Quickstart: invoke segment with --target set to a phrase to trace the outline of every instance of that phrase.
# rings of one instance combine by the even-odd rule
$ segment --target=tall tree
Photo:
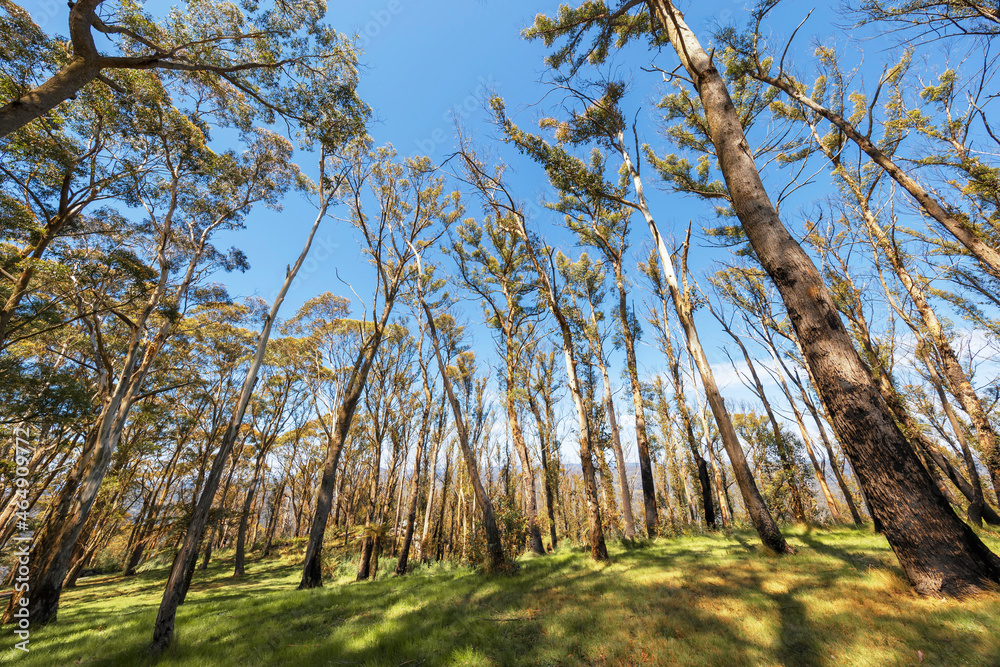
[[[328,441],[321,482],[317,494],[299,589],[322,586],[322,546],[333,498],[338,463],[375,356],[382,341],[393,309],[412,271],[409,265],[415,255],[416,247],[430,242],[429,231],[439,220],[449,222],[458,213],[450,208],[455,199],[442,197],[442,179],[434,177],[427,158],[409,160],[404,165],[394,161],[395,153],[390,147],[370,151],[366,145],[355,147],[346,175],[347,194],[351,222],[363,237],[364,246],[377,274],[377,291],[372,306],[373,312],[381,296],[381,312],[367,333],[347,376],[338,407],[327,406],[333,423],[322,422]],[[377,215],[368,215],[365,200],[369,192],[378,208]]]
[[[527,230],[523,206],[519,205],[502,181],[502,173],[490,173],[466,143],[461,153],[466,169],[466,178],[482,196],[489,215],[499,227],[508,233],[517,235],[522,239],[528,257],[539,281],[541,296],[557,322],[562,341],[569,389],[577,412],[580,450],[589,533],[588,537],[592,559],[600,561],[608,560],[597,490],[597,483],[592,454],[592,433],[583,391],[577,372],[577,354],[570,323],[563,309],[563,297],[556,284],[556,268],[553,260]]]
[[[185,597],[210,509],[225,467],[242,426],[244,415],[253,393],[259,370],[263,362],[269,337],[281,305],[290,287],[307,256],[319,225],[326,216],[328,206],[340,183],[327,179],[325,153],[320,154],[320,177],[318,185],[318,212],[303,249],[293,267],[288,268],[285,279],[265,320],[253,359],[250,365],[238,399],[198,502],[194,510],[180,550],[175,557],[154,626],[152,642],[149,651],[154,656],[162,653],[172,642],[177,607]]]
[[[325,5],[307,0],[289,0],[278,11],[253,5],[240,7],[216,1],[175,8],[166,19],[158,20],[138,5],[118,0],[80,0],[71,5],[68,19],[69,57],[61,56],[55,39],[31,76],[14,82],[6,104],[0,108],[0,138],[43,116],[86,86],[101,85],[125,94],[117,80],[136,70],[156,70],[164,78],[174,77],[201,90],[197,96],[225,106],[233,123],[246,127],[254,112],[262,112],[266,121],[273,121],[277,115],[294,122],[335,128],[352,114],[339,117],[319,101],[335,99],[350,106],[362,107],[353,94],[354,78],[343,74],[354,69],[355,53],[342,36],[322,23]],[[43,43],[44,36],[25,11],[9,0],[4,0],[0,8],[15,22]],[[337,128],[349,136],[354,131],[344,126]]]
[[[484,308],[487,325],[498,334],[498,352],[504,361],[505,403],[508,427],[521,464],[521,476],[528,521],[528,546],[535,554],[545,554],[538,522],[537,491],[531,457],[526,441],[520,408],[524,401],[525,371],[532,350],[529,345],[542,309],[529,301],[535,287],[526,269],[528,261],[522,240],[498,227],[495,221],[486,218],[481,224],[469,218],[456,231],[456,237],[450,248],[450,254],[455,258],[462,281],[480,300]]]
[[[635,529],[626,463],[619,428],[605,349],[608,333],[602,325],[605,316],[600,307],[606,295],[605,281],[606,271],[601,263],[592,261],[584,252],[575,263],[560,253],[556,257],[556,264],[567,285],[567,292],[574,304],[565,310],[581,336],[590,346],[590,359],[600,372],[603,385],[603,413],[610,431],[610,441],[616,460],[626,539],[634,539]]]
[[[148,219],[135,238],[144,256],[127,258],[131,270],[145,277],[138,288],[141,298],[127,293],[125,302],[109,308],[113,321],[85,305],[107,297],[90,289],[81,289],[76,298],[77,308],[90,315],[81,318],[90,340],[96,373],[94,390],[99,402],[98,413],[91,426],[81,454],[36,539],[29,608],[35,623],[42,625],[55,618],[61,587],[77,537],[85,524],[131,411],[157,356],[176,328],[185,309],[198,297],[193,288],[210,270],[233,264],[233,259],[217,251],[211,243],[214,234],[224,229],[238,229],[246,212],[257,202],[273,203],[290,186],[296,170],[290,163],[291,143],[263,131],[245,155],[211,153],[205,145],[201,127],[175,111],[165,109],[152,111],[148,139],[162,146],[162,170],[135,184],[138,198]],[[108,344],[117,321],[124,323],[124,344],[117,350]]]
[[[451,371],[442,348],[450,353],[456,350],[462,332],[456,327],[450,327],[445,336],[439,335],[432,306],[427,300],[427,295],[443,286],[440,281],[434,282],[432,266],[423,267],[419,254],[414,251],[417,262],[416,297],[425,315],[428,333],[431,340],[445,393],[452,409],[458,440],[466,466],[465,471],[469,478],[482,516],[488,560],[487,571],[503,573],[512,569],[504,553],[502,539],[495,515],[493,503],[482,483],[472,437],[460,402],[449,373],[454,372],[458,380],[469,384],[472,379],[468,367],[463,374],[461,367]],[[443,491],[442,506],[442,520],[446,495]],[[447,467],[445,482],[447,485]]]
[[[573,115],[571,121],[557,131],[557,139],[572,145],[597,141],[621,157],[622,183],[615,187],[605,181],[603,160],[594,159],[589,165],[571,155],[561,145],[553,146],[538,137],[523,132],[507,117],[502,100],[494,97],[493,110],[505,133],[517,146],[544,166],[551,179],[567,190],[584,190],[625,204],[638,211],[646,221],[660,257],[663,275],[683,329],[688,348],[695,361],[747,507],[762,542],[777,554],[791,551],[763,500],[748,468],[735,430],[731,428],[730,418],[699,337],[686,284],[682,287],[674,269],[673,262],[645,196],[639,165],[625,140],[626,122],[618,104],[626,89],[620,84],[610,83],[602,87],[599,99],[574,91],[589,103],[584,111]],[[547,19],[540,17],[536,20],[536,28],[549,25]],[[634,192],[631,198],[626,191],[629,185]]]
[[[1000,559],[957,517],[893,421],[854,347],[815,265],[783,225],[766,192],[723,77],[676,7],[667,0],[627,1],[611,12],[603,3],[592,3],[561,13],[558,22],[540,16],[531,32],[551,42],[561,36],[577,36],[563,50],[564,60],[574,54],[584,33],[595,28],[606,45],[613,35],[640,21],[669,41],[698,92],[712,144],[736,214],[761,264],[779,289],[820,393],[877,519],[912,585],[923,594],[965,595],[985,590],[1000,580]],[[641,6],[649,11],[638,19],[628,12]]]

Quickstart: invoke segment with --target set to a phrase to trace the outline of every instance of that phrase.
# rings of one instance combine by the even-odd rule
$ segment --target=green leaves
[[[547,48],[559,42],[565,41],[546,58],[546,63],[554,69],[566,68],[572,74],[585,64],[598,65],[604,62],[612,48],[619,49],[632,40],[643,38],[653,40],[648,13],[644,9],[646,3],[633,0],[623,0],[611,8],[605,2],[588,0],[575,7],[567,4],[561,5],[555,17],[538,14],[533,25],[522,33],[526,39],[541,39]],[[634,14],[630,13],[634,8],[639,8]]]

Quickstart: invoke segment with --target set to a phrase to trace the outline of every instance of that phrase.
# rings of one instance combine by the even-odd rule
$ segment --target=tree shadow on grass
[[[807,531],[798,537],[810,548],[824,555],[835,558],[859,572],[864,572],[874,569],[901,574],[902,570],[897,567],[891,566],[884,561],[866,554],[854,552],[835,546],[816,538],[811,531]]]
[[[179,665],[445,664],[556,665],[851,665],[861,656],[871,664],[913,663],[921,649],[927,665],[1000,665],[994,614],[954,604],[930,613],[918,598],[885,587],[859,555],[876,563],[880,549],[859,548],[860,554],[827,543],[825,534],[806,534],[800,555],[780,558],[766,554],[736,535],[657,543],[645,550],[614,550],[612,565],[594,564],[583,554],[565,553],[525,561],[521,572],[513,577],[480,575],[467,570],[442,570],[297,592],[288,578],[297,566],[278,563],[253,569],[245,579],[231,580],[227,566],[212,571],[191,589],[196,593],[179,611],[175,644],[156,666]],[[143,665],[163,581],[141,581],[133,606],[110,617],[113,600],[71,606],[65,620],[41,631],[27,665],[80,664]],[[107,581],[86,594],[96,596],[122,581]]]

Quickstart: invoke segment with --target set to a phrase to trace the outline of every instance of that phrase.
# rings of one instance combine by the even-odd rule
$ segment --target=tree
[[[61,586],[79,533],[84,527],[130,413],[157,356],[196,295],[191,288],[211,270],[233,265],[233,260],[215,249],[210,240],[221,229],[238,229],[246,212],[257,202],[273,203],[291,184],[296,171],[290,164],[291,145],[279,137],[261,130],[247,154],[214,154],[205,147],[201,129],[194,122],[169,109],[151,110],[148,140],[160,145],[162,170],[135,184],[138,200],[147,217],[145,224],[131,231],[144,257],[118,255],[123,274],[142,276],[135,294],[124,293],[124,303],[114,304],[101,314],[93,305],[107,300],[107,294],[83,282],[74,300],[89,339],[95,372],[94,389],[100,403],[81,455],[54,503],[45,525],[36,535],[35,553],[40,554],[32,569],[30,607],[35,623],[42,625],[55,618]],[[113,327],[123,323],[121,347],[110,345]],[[107,289],[121,292],[120,282],[108,275]]]
[[[411,484],[410,495],[408,499],[403,541],[394,574],[398,576],[406,575],[410,550],[414,533],[420,493],[421,469],[422,464],[427,468],[429,476],[433,479],[434,472],[432,463],[424,461],[426,446],[431,433],[432,411],[435,403],[429,371],[429,361],[423,357],[423,345],[426,334],[426,324],[418,311],[418,320],[420,324],[420,333],[417,343],[417,359],[421,372],[423,405],[421,410],[420,425],[417,433],[413,469],[410,480]]]
[[[697,366],[746,504],[762,542],[776,553],[788,553],[790,549],[764,503],[745,462],[737,435],[731,427],[728,413],[698,335],[686,286],[683,291],[674,270],[673,261],[646,200],[638,162],[634,160],[625,141],[626,122],[617,104],[624,93],[623,85],[611,83],[605,86],[600,99],[589,98],[589,106],[558,132],[571,144],[598,140],[621,155],[622,185],[616,188],[605,182],[602,161],[587,165],[572,156],[561,146],[551,146],[542,139],[523,132],[506,116],[502,100],[494,98],[493,110],[506,135],[522,150],[545,166],[550,178],[569,191],[576,188],[611,199],[639,211],[646,221],[660,257],[663,275],[683,329],[688,348]],[[625,196],[626,183],[635,190],[632,199]],[[536,21],[547,25],[543,16]]]
[[[918,38],[934,40],[950,37],[976,37],[988,40],[1000,33],[1000,12],[996,7],[977,0],[862,0],[849,6],[858,21],[858,25],[883,24],[894,26],[890,30],[903,32],[916,31]]]
[[[488,562],[486,567],[488,572],[505,573],[511,571],[512,567],[504,553],[502,539],[495,516],[493,503],[482,483],[469,427],[463,415],[463,409],[448,372],[454,373],[456,379],[469,385],[472,380],[471,369],[458,367],[451,371],[442,348],[448,351],[449,361],[452,352],[458,352],[457,345],[461,335],[460,328],[451,327],[444,336],[439,335],[432,307],[426,300],[428,293],[441,288],[441,282],[435,283],[433,277],[434,270],[432,266],[423,267],[419,254],[414,251],[417,268],[415,295],[424,313],[428,333],[431,340],[445,393],[452,410],[459,443],[466,466],[466,472],[469,476],[482,517],[485,534]]]
[[[522,239],[498,227],[495,221],[487,219],[480,224],[469,218],[456,231],[456,237],[450,247],[450,254],[455,258],[463,284],[482,301],[487,325],[498,333],[497,350],[504,360],[505,400],[508,426],[521,464],[521,476],[528,518],[528,546],[535,554],[544,555],[537,515],[537,493],[534,473],[518,407],[524,402],[524,390],[530,345],[542,309],[528,300],[535,287],[527,270],[528,260]]]
[[[157,70],[162,77],[175,77],[199,90],[199,96],[226,107],[228,119],[244,129],[258,112],[268,124],[279,118],[309,126],[324,125],[329,135],[350,136],[356,132],[352,117],[364,108],[354,95],[354,76],[355,54],[343,37],[322,23],[324,5],[310,0],[287,0],[274,9],[209,2],[174,8],[168,16],[156,18],[137,5],[116,0],[80,0],[71,5],[68,20],[70,53],[62,55],[54,40],[48,42],[24,10],[7,0],[0,5],[12,22],[30,32],[37,42],[50,47],[43,66],[36,65],[31,77],[5,82],[8,102],[0,110],[0,139],[36,120],[89,85],[104,85],[123,95],[125,91],[116,79],[133,70]],[[322,100],[333,101],[346,112],[342,116]],[[45,81],[34,80],[35,73],[51,72]]]
[[[597,248],[613,272],[617,295],[617,308],[613,310],[618,329],[618,336],[626,354],[626,366],[631,387],[636,427],[636,439],[643,496],[644,517],[647,535],[654,537],[657,532],[656,494],[649,452],[649,441],[646,431],[644,405],[635,348],[641,332],[638,321],[629,306],[627,278],[625,274],[626,253],[629,246],[629,236],[632,208],[605,192],[595,192],[569,180],[554,179],[554,183],[560,188],[560,200],[550,205],[554,210],[565,213],[564,222],[577,236],[582,243]],[[598,151],[591,154],[592,167],[603,166],[604,156]],[[603,123],[596,122],[597,129],[608,130]],[[542,125],[551,125],[557,121],[547,119]]]
[[[538,279],[542,298],[557,321],[562,340],[569,390],[576,408],[579,430],[580,455],[583,474],[591,555],[595,561],[609,560],[602,525],[592,453],[592,434],[582,387],[577,372],[577,354],[569,321],[563,309],[562,296],[555,283],[556,269],[551,255],[542,256],[543,251],[527,230],[524,212],[502,182],[502,172],[491,174],[466,143],[461,153],[467,179],[483,197],[486,209],[497,225],[508,233],[518,235],[524,243],[525,250]]]
[[[581,338],[588,342],[590,349],[590,359],[600,372],[603,384],[603,413],[610,431],[610,441],[616,460],[626,539],[634,539],[635,529],[632,511],[632,502],[625,459],[621,441],[606,355],[604,347],[609,333],[600,325],[605,316],[600,307],[606,295],[605,282],[606,272],[602,264],[592,261],[584,252],[575,263],[560,252],[556,257],[556,265],[564,279],[571,305],[566,308],[567,315]]]
[[[995,275],[1000,274],[1000,245],[993,220],[979,220],[944,200],[921,183],[908,171],[903,169],[894,155],[908,127],[914,124],[914,114],[905,109],[898,90],[902,78],[909,67],[911,54],[907,53],[896,66],[885,71],[879,81],[878,89],[870,105],[873,109],[883,86],[894,90],[889,105],[886,139],[879,143],[872,141],[870,134],[858,128],[858,124],[870,115],[862,96],[851,96],[858,107],[845,117],[843,77],[833,51],[820,48],[819,54],[830,74],[819,79],[811,94],[807,94],[805,86],[785,70],[783,60],[779,61],[778,71],[773,70],[773,58],[762,58],[756,37],[739,36],[727,31],[723,39],[744,58],[739,67],[742,72],[781,91],[800,108],[826,120],[833,128],[824,141],[828,149],[846,140],[851,141],[878,167],[913,198],[917,205],[944,228],[973,256]],[[949,110],[944,134],[933,129],[927,132],[934,138],[945,141],[959,156],[958,168],[972,177],[968,190],[975,192],[978,184],[995,192],[995,176],[988,167],[969,155],[964,140],[968,139],[968,125],[977,114],[969,114],[964,118],[952,118]],[[953,72],[942,84],[943,90],[925,91],[931,100],[949,95],[954,86]],[[754,12],[758,25],[777,3],[765,2]],[[918,113],[916,123],[918,127],[931,124]],[[948,136],[957,123],[963,128],[958,134]],[[985,176],[986,183],[975,183]],[[828,79],[835,83],[828,89]],[[932,163],[941,161],[931,157]]]
[[[438,222],[449,223],[458,212],[450,208],[458,202],[454,197],[442,197],[443,181],[434,175],[426,158],[411,160],[402,165],[394,161],[395,153],[390,146],[371,151],[366,142],[353,147],[345,177],[351,222],[363,237],[366,250],[377,273],[378,286],[372,307],[373,312],[381,296],[381,314],[369,326],[366,314],[363,320],[366,330],[370,327],[347,375],[338,407],[328,406],[331,423],[322,420],[328,443],[320,486],[318,490],[299,589],[322,586],[321,559],[323,540],[332,503],[338,463],[375,356],[382,341],[394,306],[412,272],[409,265],[420,248],[433,243],[428,231]],[[364,200],[367,189],[379,210],[377,216],[368,216]]]
[[[867,498],[910,582],[919,593],[961,595],[985,590],[1000,579],[1000,561],[955,514],[891,418],[839,318],[832,299],[812,261],[781,222],[764,187],[724,79],[675,6],[667,0],[651,0],[645,3],[625,2],[612,12],[601,3],[587,3],[578,12],[561,15],[559,22],[537,19],[534,32],[550,42],[563,35],[578,37],[562,50],[568,58],[586,30],[598,29],[598,46],[627,29],[636,19],[627,12],[643,4],[648,10],[647,25],[669,41],[698,92],[713,146],[735,212],[759,261],[779,290],[822,398]]]
[[[225,466],[241,429],[245,413],[257,381],[257,374],[263,362],[270,334],[281,305],[290,287],[307,256],[319,225],[326,216],[328,207],[340,184],[339,180],[327,180],[325,151],[321,151],[319,183],[317,188],[318,212],[302,251],[294,265],[286,271],[286,277],[264,322],[253,359],[249,367],[238,399],[198,502],[194,510],[180,550],[175,557],[154,626],[150,654],[155,656],[161,654],[171,643],[174,631],[176,610],[186,594],[209,513]]]

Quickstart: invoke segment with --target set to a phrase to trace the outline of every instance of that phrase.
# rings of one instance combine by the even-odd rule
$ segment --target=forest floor
[[[544,557],[522,557],[520,573],[510,577],[484,576],[469,569],[444,565],[418,568],[405,578],[392,578],[393,560],[382,558],[378,580],[353,584],[348,560],[337,570],[338,580],[321,589],[298,592],[299,549],[266,561],[249,561],[245,578],[231,579],[232,561],[219,557],[206,572],[199,571],[185,604],[179,609],[176,642],[158,665],[766,665],[947,665],[1000,666],[1000,592],[962,602],[920,597],[910,591],[884,538],[869,531],[844,528],[814,529],[799,527],[784,531],[798,554],[779,558],[764,552],[750,532],[662,539],[641,547],[611,544],[611,564],[595,564],[581,548],[564,547]],[[30,632],[30,654],[14,651],[11,628],[1,627],[0,663],[44,666],[149,664],[145,656],[167,570],[158,567],[128,578],[118,575],[86,578],[64,593],[57,623]],[[1000,551],[1000,534],[985,530],[982,535],[994,551]]]

